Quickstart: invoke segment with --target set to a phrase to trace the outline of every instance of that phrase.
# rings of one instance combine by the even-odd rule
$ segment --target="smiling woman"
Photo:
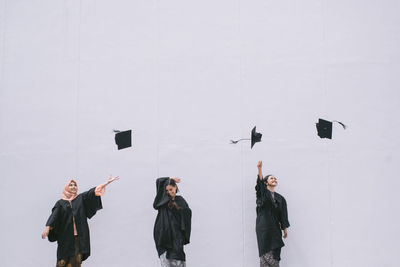
[[[153,206],[158,212],[154,227],[154,238],[156,247],[161,264],[162,267],[186,267],[186,256],[184,252],[184,246],[190,242],[191,226],[191,210],[185,200],[182,196],[177,196],[178,188],[177,183],[179,183],[181,179],[174,177],[163,177],[157,179],[156,183],[157,191]]]
[[[90,245],[89,230],[87,218],[92,218],[98,210],[102,209],[101,195],[104,195],[106,186],[110,183],[120,178],[110,176],[107,182],[80,194],[77,194],[78,190],[77,184],[75,180],[70,180],[64,187],[61,200],[57,201],[47,222],[46,227],[42,234],[43,239],[48,236],[50,242],[57,241],[58,245],[57,250],[57,267],[80,267],[82,261],[86,260],[90,255]]]
[[[285,198],[276,192],[275,193],[275,188],[278,184],[276,176],[268,175],[263,178],[262,171],[262,163],[260,160],[257,164],[258,169],[258,173],[257,186],[256,184],[257,209],[256,230],[260,261],[260,267],[279,267],[280,255],[281,249],[284,245],[282,238],[282,230],[283,232],[283,237],[287,238],[287,229],[290,225],[288,219],[287,206]]]

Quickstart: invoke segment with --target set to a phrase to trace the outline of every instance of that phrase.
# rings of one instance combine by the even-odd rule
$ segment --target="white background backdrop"
[[[140,267],[159,266],[152,235],[156,212],[151,208],[155,192],[155,179],[159,176],[178,176],[182,178],[180,189],[193,211],[192,243],[186,247],[188,267],[250,267],[259,265],[255,229],[255,183],[258,159],[264,161],[264,174],[274,173],[279,179],[278,191],[287,198],[291,225],[282,256],[281,266],[302,267],[347,266],[398,267],[399,231],[399,138],[400,2],[395,0],[307,0],[303,1],[239,0],[202,1],[98,0],[0,0],[0,156],[1,250],[2,266],[55,266],[56,244],[42,240],[40,236],[54,203],[60,198],[62,188],[69,178],[76,178],[81,192],[104,182],[110,173],[121,176],[120,181],[111,184],[103,198],[103,208],[91,221],[92,255],[83,266],[131,266]],[[346,130],[335,124],[332,140],[320,139],[316,134],[315,123],[320,118],[341,120],[350,127]],[[112,129],[133,130],[133,148],[117,151]],[[229,139],[249,137],[251,129],[256,124],[264,139],[251,150],[249,141],[229,146]]]

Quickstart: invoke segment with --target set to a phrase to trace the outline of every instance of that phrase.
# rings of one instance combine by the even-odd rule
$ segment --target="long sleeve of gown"
[[[256,193],[256,201],[257,207],[261,207],[264,205],[266,198],[265,200],[266,192],[267,189],[266,189],[264,184],[262,180],[260,180],[260,178],[257,174],[257,182],[255,187]]]
[[[61,206],[57,202],[53,208],[52,207],[52,212],[46,223],[46,226],[49,226],[53,228],[55,227],[57,222],[58,222],[61,210]]]
[[[182,198],[182,199],[184,203],[182,204],[180,204],[181,222],[181,231],[183,231],[184,235],[184,244],[186,244],[190,243],[191,227],[191,222],[192,214],[191,210],[188,205],[186,201]]]
[[[282,230],[289,227],[290,225],[288,219],[288,215],[287,206],[285,198],[282,197],[282,202],[281,219],[281,226]]]
[[[84,207],[85,207],[86,217],[90,219],[91,218],[95,215],[97,211],[103,208],[102,205],[101,197],[96,195],[96,187],[93,187],[93,188],[85,192],[81,193],[82,195]]]
[[[165,189],[166,183],[170,178],[168,177],[161,177],[156,180],[156,189],[157,191],[156,196],[153,203],[153,207],[154,209],[158,209],[169,201],[169,197]]]
[[[61,209],[62,209],[58,202],[57,202],[53,208],[52,207],[52,212],[46,223],[46,226],[50,226],[51,228],[51,229],[48,236],[48,240],[51,242],[53,242],[57,240],[57,236],[58,226],[61,214]]]

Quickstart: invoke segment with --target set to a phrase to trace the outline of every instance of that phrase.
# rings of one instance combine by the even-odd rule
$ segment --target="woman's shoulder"
[[[54,208],[59,207],[61,207],[65,205],[68,201],[61,199],[60,199],[55,203]]]
[[[175,197],[175,201],[178,202],[182,202],[187,204],[187,203],[183,196],[179,195],[178,195],[176,196]]]
[[[274,195],[277,200],[281,200],[286,201],[284,197],[280,194],[276,192],[274,192]]]

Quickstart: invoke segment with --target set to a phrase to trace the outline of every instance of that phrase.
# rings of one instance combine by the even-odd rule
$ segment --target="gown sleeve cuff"
[[[100,185],[96,187],[95,190],[95,195],[98,196],[103,196],[105,193],[105,187],[102,187],[102,185]]]
[[[264,186],[264,184],[263,180],[260,180],[260,178],[257,174],[257,185],[259,186],[260,190],[263,190]]]

